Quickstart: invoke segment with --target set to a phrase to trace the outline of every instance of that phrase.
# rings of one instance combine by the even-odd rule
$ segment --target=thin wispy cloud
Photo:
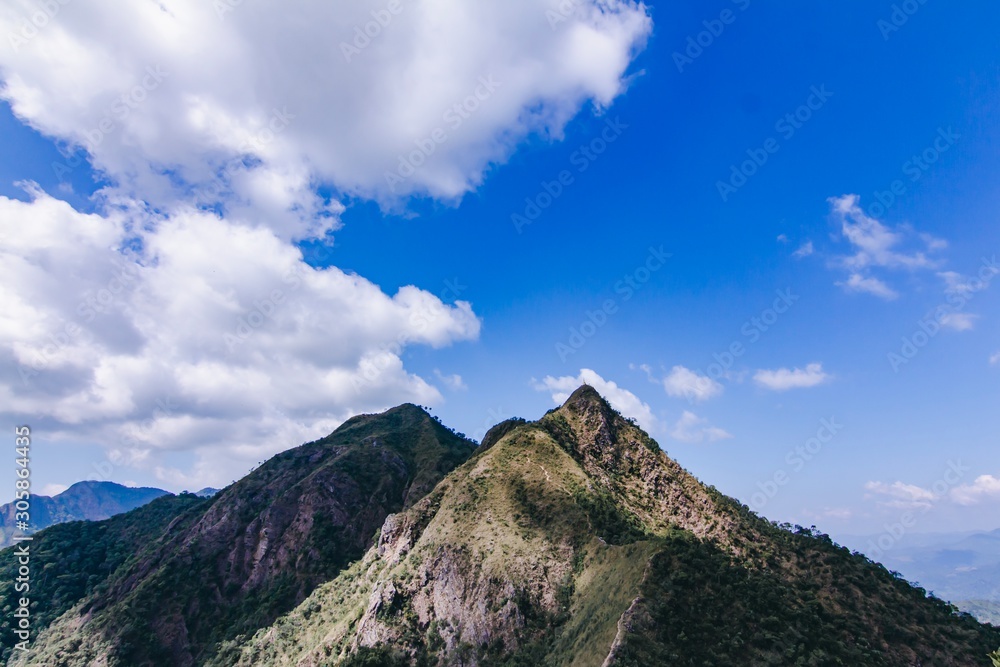
[[[831,376],[824,371],[821,363],[812,363],[803,368],[781,368],[773,370],[762,369],[757,371],[753,377],[754,382],[760,386],[767,389],[780,392],[794,389],[809,388],[817,386],[829,380]]]
[[[942,259],[933,255],[947,247],[947,242],[926,233],[918,233],[908,226],[890,227],[867,214],[860,206],[860,198],[856,193],[830,198],[831,214],[839,226],[839,236],[851,246],[852,253],[834,258],[833,267],[848,270],[847,279],[835,283],[847,292],[871,295],[884,300],[893,300],[899,297],[898,291],[889,285],[885,279],[873,274],[877,272],[930,270],[940,267]]]
[[[880,506],[889,508],[906,510],[915,509],[929,509],[938,498],[932,491],[918,486],[897,481],[892,483],[870,481],[865,486],[869,498],[874,498]]]
[[[899,294],[880,279],[872,277],[865,277],[857,273],[852,273],[846,281],[839,282],[835,283],[849,292],[870,294],[888,301],[894,300],[898,298]]]
[[[940,260],[928,256],[928,251],[939,250],[946,247],[946,242],[924,234],[915,234],[910,228],[891,228],[866,214],[860,206],[860,196],[853,194],[830,198],[830,202],[833,214],[840,223],[842,237],[853,246],[854,253],[839,259],[846,268],[855,270],[876,267],[895,269],[931,269],[940,266]],[[910,241],[915,236],[922,248],[904,247],[915,245]]]
[[[979,316],[975,314],[962,312],[952,312],[940,315],[939,322],[942,327],[955,331],[968,331],[973,329]]]
[[[800,259],[810,256],[815,253],[813,241],[807,241],[798,247],[792,254],[793,258]]]
[[[681,442],[692,443],[713,442],[734,437],[723,429],[711,425],[707,419],[700,417],[689,411],[684,411],[682,415],[670,430],[669,436]]]

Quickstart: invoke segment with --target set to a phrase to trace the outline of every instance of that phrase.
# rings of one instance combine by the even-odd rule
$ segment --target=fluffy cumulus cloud
[[[193,210],[134,226],[135,212],[119,212],[106,216],[81,214],[64,203],[35,190],[30,203],[0,197],[0,219],[24,223],[5,227],[6,238],[0,256],[6,271],[0,289],[6,307],[0,315],[0,397],[4,412],[64,438],[85,439],[108,445],[117,463],[154,468],[163,464],[158,452],[198,450],[200,468],[192,473],[159,469],[160,478],[176,484],[218,483],[250,462],[329,431],[348,415],[408,400],[432,404],[441,398],[437,389],[404,369],[400,354],[409,345],[440,347],[479,336],[480,323],[467,302],[445,303],[432,293],[408,285],[391,296],[363,278],[332,267],[320,270],[303,263],[300,252],[267,229],[232,224],[212,214]]]
[[[830,375],[826,373],[820,363],[812,363],[803,368],[781,368],[773,370],[761,369],[754,374],[753,379],[761,387],[774,391],[783,391],[800,388],[809,388],[822,384],[830,379]]]
[[[711,426],[707,419],[700,417],[689,411],[685,411],[670,431],[670,436],[676,440],[689,443],[713,442],[719,440],[731,438],[731,434],[720,428]]]
[[[566,401],[574,390],[585,384],[592,386],[617,410],[627,417],[633,418],[647,431],[656,431],[660,426],[648,405],[631,392],[619,386],[615,382],[607,380],[591,369],[582,369],[577,376],[563,376],[559,377],[547,376],[540,381],[533,380],[532,384],[536,390],[550,393],[555,404],[560,405]]]
[[[18,116],[45,133],[87,150],[95,165],[143,196],[168,201],[180,191],[207,201],[225,191],[229,208],[278,224],[290,235],[318,234],[333,225],[339,208],[314,192],[315,183],[330,183],[340,192],[392,202],[411,193],[452,200],[476,187],[489,167],[506,159],[518,142],[530,134],[559,137],[566,123],[586,105],[605,109],[627,86],[626,70],[653,27],[646,7],[630,0],[517,0],[470,2],[443,0],[320,2],[316,0],[246,3],[231,0],[172,0],[166,3],[59,3],[57,14],[36,30],[29,19],[40,10],[34,0],[13,0],[0,7],[0,32],[12,42],[0,51],[0,68],[5,72],[3,94]]]
[[[952,490],[950,496],[953,501],[964,506],[976,505],[986,501],[995,501],[1000,500],[1000,478],[988,474],[977,477],[972,484],[958,486]]]
[[[4,273],[0,287],[6,308],[0,315],[0,413],[12,419],[29,416],[49,433],[105,445],[114,464],[154,470],[165,483],[193,487],[226,482],[253,461],[328,431],[349,415],[408,400],[428,404],[441,399],[439,389],[403,368],[402,352],[411,345],[438,347],[477,338],[480,324],[469,303],[446,303],[431,290],[407,286],[390,295],[359,275],[306,265],[294,241],[326,238],[339,227],[344,200],[367,197],[388,208],[404,208],[414,196],[453,202],[474,188],[529,135],[558,140],[567,122],[583,109],[605,110],[627,86],[629,64],[652,30],[647,7],[630,0],[518,0],[467,3],[453,0],[257,3],[181,0],[158,3],[111,2],[94,5],[13,0],[0,6],[0,33],[8,41],[0,51],[0,94],[19,119],[58,142],[68,157],[53,167],[58,175],[85,159],[102,181],[90,214],[80,213],[29,184],[28,202],[0,198]],[[461,390],[460,376],[438,374],[439,385]],[[175,464],[178,451],[190,454],[188,468]]]
[[[692,401],[703,401],[722,394],[723,386],[718,382],[707,376],[702,375],[683,366],[677,365],[672,368],[670,372],[663,380],[663,385],[667,394],[672,397],[686,398]]]

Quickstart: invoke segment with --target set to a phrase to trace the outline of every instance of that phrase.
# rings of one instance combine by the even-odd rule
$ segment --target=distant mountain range
[[[135,488],[104,481],[85,481],[74,484],[66,490],[53,497],[37,495],[31,495],[30,518],[31,534],[53,525],[67,522],[84,520],[99,521],[137,508],[167,494],[164,490],[145,487]],[[13,502],[0,506],[0,548],[9,546],[16,532],[15,509]]]
[[[38,534],[30,547],[46,564],[32,579],[34,642],[30,654],[11,650],[11,629],[0,627],[0,659],[9,665],[237,667],[633,667],[742,665],[986,667],[1000,643],[1000,628],[985,625],[811,529],[772,524],[687,473],[633,422],[624,418],[587,385],[536,422],[516,418],[494,426],[478,446],[409,403],[381,414],[353,417],[326,438],[285,451],[211,498],[167,496],[106,521],[60,524]],[[0,608],[15,607],[17,559],[11,548],[0,552]]]

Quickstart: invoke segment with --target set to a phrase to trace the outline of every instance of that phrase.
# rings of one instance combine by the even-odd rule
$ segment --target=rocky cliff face
[[[164,546],[115,573],[105,594],[91,597],[45,632],[38,643],[52,650],[18,664],[45,664],[46,653],[70,656],[65,664],[88,664],[92,659],[114,664],[196,665],[212,659],[244,633],[252,632],[295,607],[319,584],[329,580],[365,553],[387,516],[408,507],[473,452],[474,444],[445,429],[417,406],[405,405],[382,414],[353,418],[329,437],[282,453],[213,498],[199,518],[184,530],[169,535]],[[80,643],[80,636],[92,637],[94,641]]]

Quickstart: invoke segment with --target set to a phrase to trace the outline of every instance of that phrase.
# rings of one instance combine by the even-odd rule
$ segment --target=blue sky
[[[310,266],[358,274],[390,296],[412,284],[450,304],[467,300],[481,324],[477,332],[405,347],[399,356],[407,371],[437,388],[433,409],[445,423],[471,435],[507,416],[539,417],[585,369],[614,384],[616,404],[636,414],[667,451],[700,478],[775,519],[817,525],[835,535],[877,533],[909,511],[917,515],[916,530],[993,529],[1000,496],[999,395],[1000,311],[988,263],[1000,248],[996,211],[1000,209],[1000,64],[995,32],[1000,7],[910,2],[893,17],[893,3],[817,2],[778,6],[742,1],[646,6],[652,24],[646,38],[624,45],[629,57],[617,95],[576,99],[565,121],[529,128],[469,172],[468,188],[427,187],[399,198],[381,196],[374,185],[339,176],[309,180],[312,194],[343,205],[337,226],[313,238],[290,235]],[[15,181],[30,181],[80,212],[108,210],[92,193],[125,182],[123,163],[106,154],[58,178],[51,169],[71,133],[36,111],[15,116],[9,103],[0,108],[0,196],[32,200]],[[136,457],[130,465],[101,463],[114,444],[95,430],[74,433],[71,418],[39,419],[35,484],[67,485],[105,464],[113,479],[172,488],[213,480],[210,475],[165,476]],[[890,362],[931,311],[960,294],[965,302],[904,364]],[[825,419],[843,426],[807,461],[791,453],[818,435]],[[163,451],[161,466],[183,469],[211,442]],[[562,173],[561,191],[529,225],[517,225],[530,201],[555,190]],[[620,286],[627,276],[641,278],[652,248],[671,254],[629,292]],[[756,155],[744,184],[722,196],[719,184]],[[694,377],[699,400],[670,392],[670,381]],[[744,346],[722,376],[710,366],[735,343]],[[30,77],[34,69],[11,60],[2,75]],[[784,313],[771,313],[779,293],[793,295]],[[592,332],[577,349],[571,337],[582,328]],[[31,417],[12,410],[3,419],[11,424]],[[338,421],[345,413],[333,405],[323,418]],[[132,197],[148,186],[136,181],[127,188]],[[984,265],[984,283],[969,285]],[[592,317],[610,301],[612,313]]]

